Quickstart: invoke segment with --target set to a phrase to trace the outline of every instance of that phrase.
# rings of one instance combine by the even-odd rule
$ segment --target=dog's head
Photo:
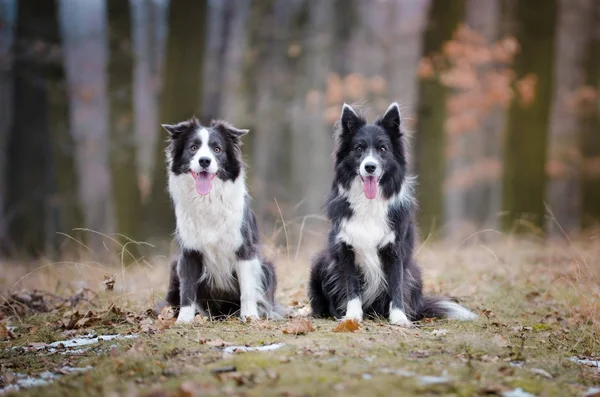
[[[196,118],[190,120],[171,125],[165,124],[161,125],[169,134],[169,145],[167,149],[169,172],[177,175],[189,173],[194,178],[197,192],[202,196],[211,192],[213,179],[218,178],[224,181],[234,180],[239,176],[243,167],[240,138],[249,131],[238,129],[223,121],[213,121],[210,127],[202,126]]]
[[[343,105],[341,117],[336,130],[335,141],[335,164],[337,181],[347,189],[356,178],[360,178],[365,196],[369,199],[374,199],[380,189],[383,197],[388,198],[394,194],[399,193],[406,173],[406,158],[401,123],[401,116],[399,107],[397,103],[392,103],[383,116],[378,119],[372,124],[367,124],[366,120],[347,104]]]

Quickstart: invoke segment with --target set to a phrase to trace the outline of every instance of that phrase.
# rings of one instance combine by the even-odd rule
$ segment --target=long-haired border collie
[[[416,204],[413,194],[413,179],[407,175],[407,165],[400,110],[397,103],[393,103],[382,117],[370,125],[351,107],[345,104],[335,133],[335,174],[331,192],[326,205],[328,217],[331,223],[327,248],[316,257],[311,271],[309,293],[313,315],[320,317],[330,317],[362,320],[364,314],[387,317],[392,325],[411,326],[411,322],[427,317],[441,317],[465,320],[475,319],[476,315],[459,305],[444,298],[423,296],[421,272],[413,257],[416,234],[414,218]]]
[[[171,277],[166,301],[171,305],[180,308],[176,323],[188,323],[193,321],[196,313],[215,317],[239,314],[243,320],[261,317],[280,318],[279,314],[274,311],[275,303],[276,276],[273,264],[262,257],[259,250],[258,231],[255,218],[249,204],[250,198],[246,188],[240,138],[248,132],[234,127],[223,121],[213,121],[210,127],[202,126],[196,118],[173,125],[162,125],[169,132],[169,144],[167,149],[168,187],[175,209],[178,240],[181,250],[178,260],[171,268]]]

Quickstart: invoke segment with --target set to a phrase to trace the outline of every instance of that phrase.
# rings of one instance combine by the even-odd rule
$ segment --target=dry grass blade
[[[304,335],[315,330],[312,324],[309,320],[305,319],[297,319],[287,323],[283,331],[284,334],[297,335]]]

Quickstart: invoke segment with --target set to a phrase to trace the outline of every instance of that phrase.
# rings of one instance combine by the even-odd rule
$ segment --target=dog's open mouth
[[[364,194],[370,200],[375,198],[377,194],[378,186],[378,178],[374,176],[365,176],[367,177],[362,177]]]
[[[212,182],[216,175],[211,173],[206,172],[202,172],[198,173],[191,171],[191,173],[195,181],[196,191],[201,195],[206,195],[211,191],[212,187]]]

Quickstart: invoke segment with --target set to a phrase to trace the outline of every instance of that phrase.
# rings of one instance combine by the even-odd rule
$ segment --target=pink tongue
[[[206,172],[202,172],[194,175],[196,186],[196,188],[197,192],[201,195],[205,195],[209,193],[211,191],[212,187],[212,179],[210,175]]]
[[[376,178],[372,176],[369,176],[365,178],[364,183],[364,190],[365,196],[369,199],[373,199],[375,198],[377,193],[378,185]]]

